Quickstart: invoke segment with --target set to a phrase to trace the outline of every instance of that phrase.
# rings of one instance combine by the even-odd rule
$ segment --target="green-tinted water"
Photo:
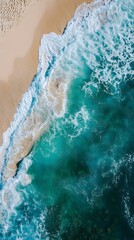
[[[133,172],[131,172],[133,164],[133,133],[133,115],[134,111],[132,102],[134,95],[132,83],[128,81],[122,88],[120,94],[112,96],[104,91],[104,87],[101,85],[99,91],[93,92],[92,96],[82,91],[85,79],[75,79],[71,85],[68,94],[68,107],[67,112],[63,118],[55,121],[49,132],[42,137],[35,147],[33,158],[33,164],[30,169],[30,173],[33,177],[32,183],[34,190],[34,195],[38,196],[41,202],[39,208],[45,207],[45,219],[44,224],[49,236],[57,239],[58,235],[65,239],[123,239],[124,235],[132,239],[132,232],[127,226],[124,214],[125,203],[124,202],[128,182],[130,177],[129,188],[134,185],[132,178]]]
[[[130,0],[128,2],[116,0],[114,1],[106,1],[106,5],[99,9],[94,13],[86,6],[78,16],[77,15],[67,28],[63,36],[62,46],[58,57],[53,56],[52,61],[46,72],[46,77],[50,75],[52,79],[64,79],[68,81],[69,85],[67,93],[67,101],[65,112],[62,117],[53,116],[49,130],[36,142],[29,156],[20,165],[20,169],[16,178],[14,178],[17,182],[13,183],[17,192],[11,195],[14,203],[16,197],[20,196],[20,201],[17,207],[7,211],[2,210],[2,213],[5,218],[5,225],[0,225],[1,230],[0,235],[1,239],[15,240],[16,239],[33,240],[37,239],[46,240],[134,240],[134,189],[134,146],[133,142],[134,130],[133,126],[134,114],[133,52],[132,34],[133,16],[133,2]],[[23,168],[28,162],[29,157],[31,160],[31,165],[28,169],[28,173],[31,178],[31,183],[23,185],[20,180],[23,175]],[[44,109],[40,104],[37,111]],[[37,82],[37,87],[40,79],[39,72]],[[80,19],[77,23],[77,18]]]

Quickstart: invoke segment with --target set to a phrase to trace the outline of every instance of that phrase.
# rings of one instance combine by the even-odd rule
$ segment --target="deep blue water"
[[[47,67],[43,67],[43,61],[40,57],[41,69],[30,88],[35,87],[32,97],[36,101],[28,108],[33,110],[33,114],[40,111],[44,117],[45,113],[44,101],[40,101],[45,79],[51,77],[51,79],[60,79],[60,85],[65,79],[68,85],[65,112],[60,116],[55,115],[52,107],[52,120],[49,127],[34,145],[28,157],[22,161],[11,185],[11,194],[7,193],[8,202],[3,205],[3,194],[0,207],[2,216],[0,226],[0,239],[13,240],[17,239],[32,240],[40,239],[53,240],[134,240],[134,234],[134,125],[134,91],[133,72],[134,68],[133,49],[133,28],[134,20],[133,16],[134,4],[132,0],[115,0],[111,1],[105,1],[105,5],[96,8],[96,10],[91,10],[89,5],[84,5],[83,9],[75,15],[74,19],[69,23],[61,37],[53,36],[52,41],[57,41],[55,46],[52,44],[49,54],[50,61]],[[28,174],[31,180],[28,184],[23,184],[19,178],[23,178],[23,174]],[[6,188],[5,193],[10,187],[10,183]]]

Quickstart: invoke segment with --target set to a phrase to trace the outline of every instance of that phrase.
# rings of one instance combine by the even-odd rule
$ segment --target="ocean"
[[[33,79],[30,87],[21,100],[11,125],[4,135],[4,142],[0,149],[1,162],[0,195],[0,240],[117,240],[134,240],[134,83],[133,79],[134,73],[134,0],[97,0],[90,4],[84,3],[77,9],[73,18],[66,27],[62,35],[51,33],[42,37],[39,53],[39,61],[37,73]]]

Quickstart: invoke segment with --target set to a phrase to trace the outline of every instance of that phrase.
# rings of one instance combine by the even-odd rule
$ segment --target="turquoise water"
[[[52,49],[56,50],[56,54],[52,52],[50,58],[51,60],[43,73],[43,78],[51,76],[52,79],[58,78],[67,80],[69,85],[67,92],[67,100],[64,114],[58,117],[54,114],[49,128],[34,145],[29,156],[22,161],[19,165],[18,171],[11,183],[12,191],[9,184],[5,191],[11,191],[8,195],[8,204],[3,204],[2,198],[0,206],[2,216],[0,226],[0,239],[6,239],[13,240],[18,239],[33,240],[38,239],[55,240],[134,240],[134,145],[133,141],[134,133],[133,123],[134,119],[134,93],[133,72],[134,68],[133,49],[133,27],[134,21],[133,16],[134,6],[133,1],[116,0],[114,1],[105,1],[105,5],[100,6],[95,10],[91,10],[89,5],[84,5],[82,9],[77,12],[74,18],[69,24],[61,37],[54,36],[57,40],[55,48],[52,44]],[[40,79],[41,72],[35,78],[36,96],[40,97],[42,87]],[[23,174],[27,174],[31,180],[27,183],[22,183]],[[34,104],[30,106],[30,110],[36,103],[35,91],[31,97],[35,100]],[[57,46],[60,40],[61,47]],[[42,105],[37,106],[42,109]]]

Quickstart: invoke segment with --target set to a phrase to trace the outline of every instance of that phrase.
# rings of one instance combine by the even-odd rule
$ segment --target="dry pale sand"
[[[55,32],[59,34],[62,32],[67,23],[72,17],[77,6],[83,2],[83,0],[18,0],[8,0],[4,1],[0,0],[0,16],[1,20],[0,31],[0,145],[2,142],[2,133],[9,127],[10,123],[13,119],[14,114],[17,106],[21,98],[24,93],[28,88],[31,82],[32,78],[36,72],[38,61],[38,50],[40,42],[41,37],[44,33]],[[90,3],[92,0],[88,0],[84,2]]]

